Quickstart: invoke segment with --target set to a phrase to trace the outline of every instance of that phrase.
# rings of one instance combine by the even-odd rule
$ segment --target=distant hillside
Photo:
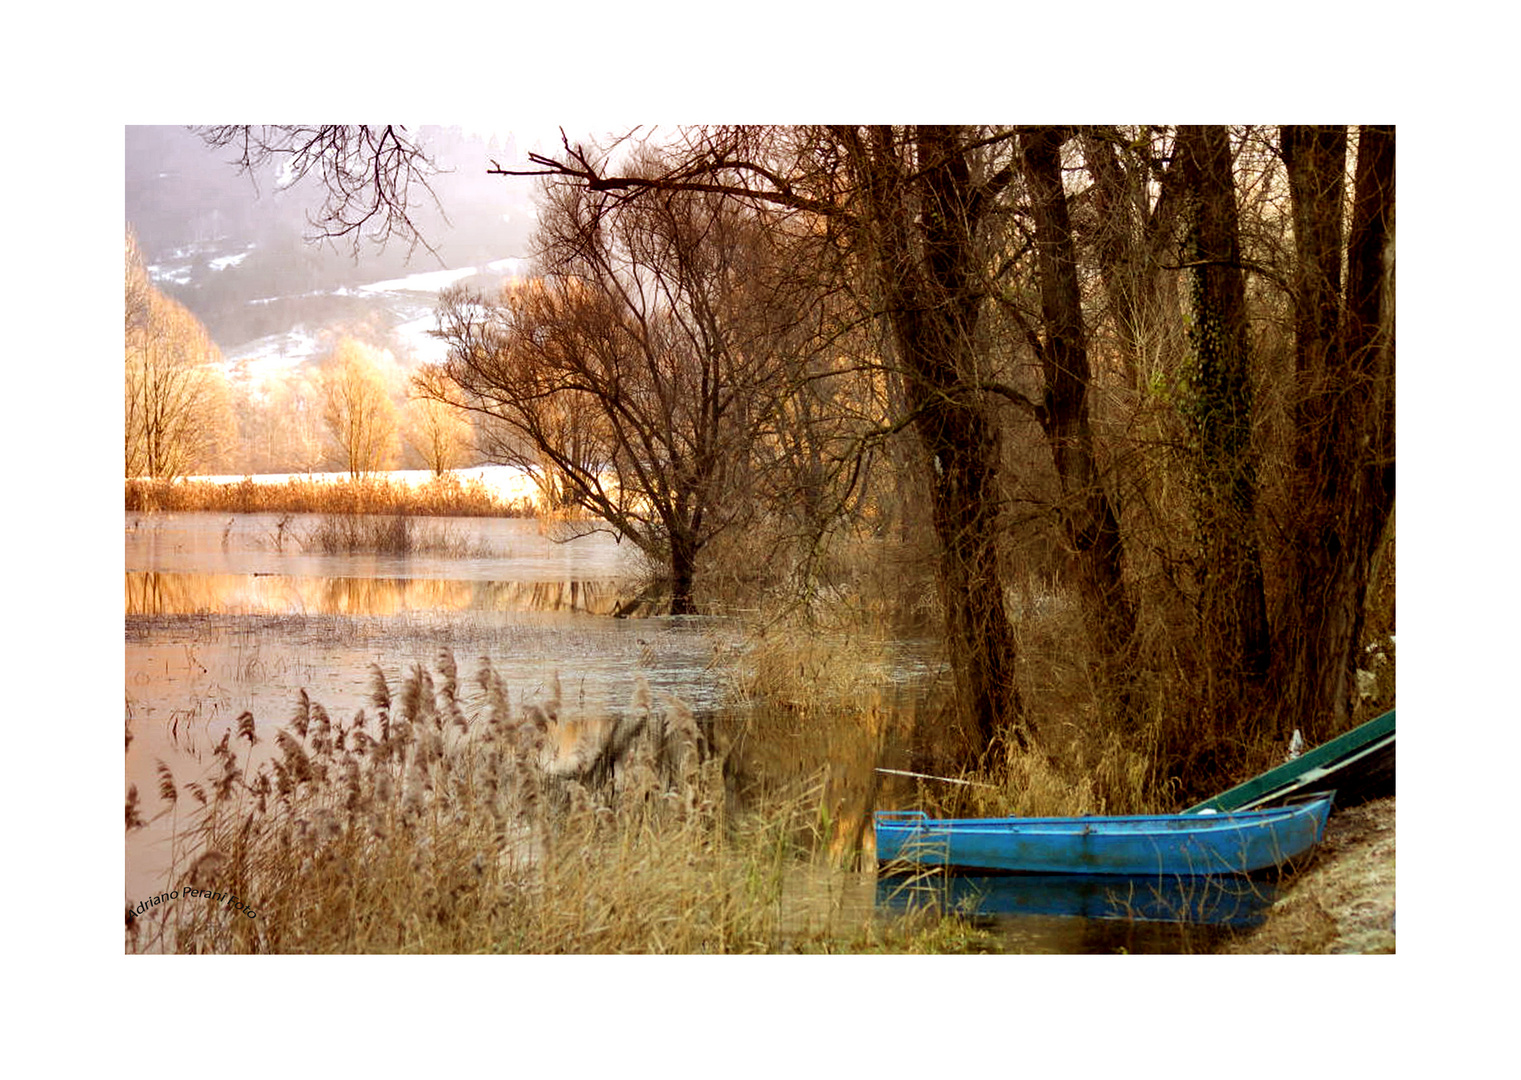
[[[438,288],[465,279],[490,288],[521,269],[533,223],[533,182],[487,176],[488,161],[517,161],[517,147],[444,128],[421,128],[419,138],[443,171],[431,181],[441,207],[417,205],[415,219],[439,256],[393,243],[383,250],[367,243],[356,260],[348,247],[307,242],[307,216],[321,204],[323,193],[310,181],[281,190],[274,169],[250,179],[229,162],[231,151],[210,149],[183,127],[127,127],[126,132],[126,215],[136,232],[155,284],[195,313],[219,345],[235,377],[264,362],[289,367],[313,358],[335,334],[351,333],[392,351],[404,365],[428,358],[437,346],[426,337]]]

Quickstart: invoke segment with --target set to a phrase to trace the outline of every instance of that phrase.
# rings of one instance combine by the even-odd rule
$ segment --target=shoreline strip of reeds
[[[503,499],[478,477],[462,478],[448,474],[414,485],[380,476],[331,480],[295,476],[281,483],[258,483],[250,477],[231,483],[200,480],[171,481],[134,479],[125,481],[125,510],[132,512],[306,513],[478,517],[534,517],[539,509],[532,499]]]

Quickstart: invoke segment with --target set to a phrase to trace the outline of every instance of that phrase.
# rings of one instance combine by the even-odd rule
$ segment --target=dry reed
[[[525,500],[501,500],[480,478],[461,479],[449,474],[415,486],[381,477],[327,481],[292,476],[283,483],[257,483],[248,477],[238,482],[129,480],[125,482],[125,509],[132,512],[157,510],[185,512],[377,514],[381,515],[527,517],[535,515],[537,507]]]
[[[175,835],[173,886],[194,891],[128,920],[131,951],[240,952],[769,952],[790,949],[944,949],[972,940],[957,922],[880,924],[869,918],[799,937],[784,926],[784,882],[808,849],[817,818],[816,789],[739,813],[724,765],[691,710],[676,698],[657,701],[640,679],[627,709],[615,718],[569,707],[555,679],[542,693],[513,703],[502,679],[485,657],[464,686],[446,649],[430,671],[418,664],[395,689],[373,665],[369,706],[344,723],[302,692],[291,720],[257,751],[251,717],[236,719],[216,747],[206,802],[192,809]],[[234,732],[249,742],[241,761],[230,745]],[[126,808],[129,830],[135,825],[135,788]]]

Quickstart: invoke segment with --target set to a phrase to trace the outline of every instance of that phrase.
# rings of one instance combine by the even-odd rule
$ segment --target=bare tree
[[[466,414],[457,407],[435,397],[419,397],[408,403],[405,437],[435,476],[441,476],[464,463],[473,443],[473,432]]]
[[[743,520],[753,507],[746,495],[751,448],[778,401],[785,376],[776,336],[756,321],[757,291],[770,276],[760,224],[748,209],[708,194],[672,192],[631,204],[575,185],[551,188],[538,239],[542,278],[492,299],[459,289],[444,294],[439,309],[439,334],[451,347],[446,364],[417,381],[418,392],[450,400],[484,417],[480,425],[489,455],[535,474],[545,489],[558,493],[668,567],[674,614],[695,611],[693,587],[702,551],[714,537]]]
[[[1061,149],[1071,132],[1047,126],[1026,132],[1021,137],[1022,160],[1035,230],[1035,247],[1044,334],[1035,340],[1044,376],[1043,404],[1037,416],[1047,437],[1063,493],[1062,521],[1066,538],[1077,560],[1080,589],[1112,709],[1117,716],[1128,716],[1132,708],[1128,687],[1136,614],[1123,574],[1123,546],[1118,519],[1098,468],[1088,402],[1092,382],[1078,273],[1078,255],[1061,174]]]
[[[396,409],[372,349],[351,338],[343,338],[323,366],[323,418],[339,450],[340,458],[352,478],[356,478],[390,468],[394,463],[397,435]]]
[[[1176,148],[1187,195],[1186,265],[1190,284],[1190,392],[1184,403],[1196,473],[1200,625],[1211,652],[1209,706],[1212,714],[1260,716],[1257,694],[1266,679],[1270,653],[1264,582],[1256,520],[1257,470],[1251,436],[1253,412],[1245,290],[1229,133],[1222,126],[1179,126]]]
[[[129,232],[126,268],[125,417],[125,465],[127,477],[148,476],[158,479],[172,479],[220,466],[228,456],[235,429],[226,377],[217,365],[221,355],[205,330],[188,310],[150,286],[135,240]]]

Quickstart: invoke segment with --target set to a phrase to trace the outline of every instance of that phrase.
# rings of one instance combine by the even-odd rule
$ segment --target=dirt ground
[[[1333,812],[1312,867],[1286,884],[1263,926],[1221,951],[1232,953],[1362,954],[1395,953],[1396,799],[1392,797]]]

